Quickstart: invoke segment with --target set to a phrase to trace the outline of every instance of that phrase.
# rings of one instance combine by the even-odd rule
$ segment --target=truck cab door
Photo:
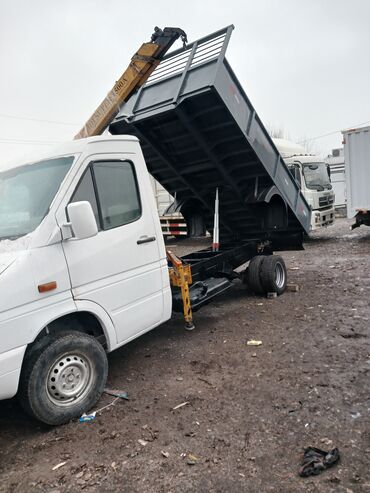
[[[80,240],[73,238],[64,241],[63,246],[70,275],[73,295],[76,300],[85,300],[93,302],[104,308],[114,323],[117,334],[117,345],[127,341],[159,324],[162,320],[163,312],[163,285],[162,280],[163,262],[160,258],[160,243],[148,196],[146,171],[141,166],[135,165],[131,155],[126,159],[110,154],[105,157],[100,154],[98,158],[89,158],[77,185],[72,192],[69,202],[90,201],[98,226],[98,234],[93,237]]]

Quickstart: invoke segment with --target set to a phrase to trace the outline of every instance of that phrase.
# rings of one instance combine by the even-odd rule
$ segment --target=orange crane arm
[[[178,28],[173,28],[167,27],[162,30],[156,27],[150,42],[144,43],[132,58],[128,67],[98,107],[79,132],[74,138],[75,140],[82,138],[99,135],[104,131],[119,111],[120,106],[123,102],[127,101],[136,89],[143,85],[151,74],[159,64],[165,54],[175,41],[180,37],[185,45],[188,40],[184,31]]]

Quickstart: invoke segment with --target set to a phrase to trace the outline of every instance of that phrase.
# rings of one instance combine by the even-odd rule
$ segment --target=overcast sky
[[[45,148],[45,143],[64,141],[72,138],[103,98],[126,67],[131,57],[141,44],[149,39],[155,25],[182,27],[187,33],[190,42],[229,24],[236,25],[227,53],[227,58],[265,125],[284,129],[293,141],[311,138],[370,121],[370,0],[188,0],[184,1],[164,0],[0,0],[0,167],[13,158],[31,151]],[[341,146],[341,133],[337,133],[314,141],[314,149],[325,156],[332,148]],[[31,119],[55,121],[62,123],[40,122]]]

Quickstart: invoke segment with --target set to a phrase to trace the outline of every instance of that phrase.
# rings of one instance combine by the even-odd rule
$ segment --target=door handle
[[[155,235],[150,237],[142,237],[136,241],[138,245],[155,241],[156,239]]]

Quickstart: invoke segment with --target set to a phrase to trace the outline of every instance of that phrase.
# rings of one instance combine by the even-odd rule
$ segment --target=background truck
[[[302,192],[307,201],[312,208],[311,223],[310,229],[313,230],[333,224],[335,216],[334,202],[335,197],[330,180],[327,164],[317,156],[309,153],[301,146],[293,142],[284,139],[274,138],[273,140],[289,169],[301,187]]]
[[[163,235],[166,237],[176,237],[180,239],[188,236],[187,226],[182,214],[176,211],[176,204],[175,197],[169,194],[161,184],[152,177],[151,176],[151,181],[155,197]]]
[[[347,215],[349,219],[355,217],[355,222],[351,229],[364,225],[370,226],[370,127],[364,127],[343,131],[343,137],[345,161],[346,182],[347,202]]]
[[[173,310],[183,312],[187,329],[194,329],[192,312],[230,288],[235,279],[243,279],[256,294],[284,293],[288,276],[283,259],[273,254],[274,250],[302,248],[303,233],[310,229],[310,208],[225,59],[226,46],[232,31],[232,26],[175,51],[166,61],[170,61],[170,71],[179,57],[186,66],[164,78],[161,65],[152,73],[154,80],[160,72],[160,80],[142,87],[133,102],[139,112],[131,120],[140,131],[147,161],[135,136],[123,135],[81,138],[81,134],[102,132],[109,116],[114,119],[110,128],[117,132],[131,128],[121,114],[115,119],[116,98],[105,100],[74,140],[59,147],[43,158],[0,173],[0,399],[10,398],[17,393],[25,410],[37,419],[51,425],[64,423],[92,409],[103,391],[108,373],[107,353],[125,344],[169,319]],[[168,190],[190,205],[195,217],[202,217],[209,231],[213,221],[215,195],[219,196],[221,246],[190,253],[181,259],[166,251],[147,165],[167,186]],[[143,82],[137,71],[129,69],[125,85],[135,78],[139,84]],[[132,57],[144,65],[153,63],[153,55]],[[158,47],[144,45],[144,52],[158,52]],[[162,35],[151,41],[156,46]],[[127,93],[122,93],[120,98],[127,101]]]

